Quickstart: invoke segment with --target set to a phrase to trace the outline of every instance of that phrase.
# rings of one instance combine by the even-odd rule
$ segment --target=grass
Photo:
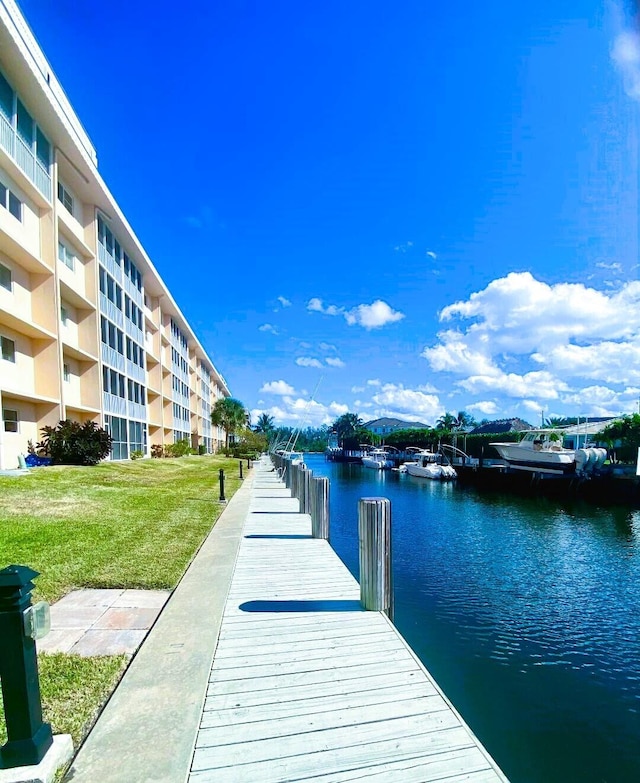
[[[18,477],[0,476],[0,569],[10,564],[26,565],[40,572],[33,595],[34,600],[56,601],[71,590],[84,587],[157,589],[174,588],[224,507],[219,501],[219,468],[225,469],[225,494],[228,500],[240,485],[238,459],[196,456],[173,459],[106,463],[90,468],[63,466],[33,470],[29,475]],[[51,723],[54,733],[70,733],[77,748],[121,676],[127,662],[126,656],[82,657],[64,654],[41,654],[39,664],[44,720]],[[7,740],[4,713],[0,709],[0,744]]]
[[[225,468],[225,495],[229,499],[240,484],[237,459],[195,456],[162,460],[143,460],[127,463],[106,463],[90,468],[63,466],[37,469],[24,477],[0,477],[0,568],[13,563],[27,565],[40,572],[33,598],[54,602],[71,590],[82,587],[159,589],[174,587],[223,508],[219,501],[219,467]]]

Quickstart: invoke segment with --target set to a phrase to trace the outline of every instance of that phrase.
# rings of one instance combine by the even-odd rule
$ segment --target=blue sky
[[[68,0],[22,0],[21,7],[98,151],[99,169],[172,293],[232,391],[256,416],[266,410],[280,423],[318,425],[350,410],[367,419],[386,414],[432,423],[446,411],[468,410],[479,419],[518,415],[536,424],[543,415],[602,415],[638,411],[640,392],[640,286],[638,270],[638,100],[640,96],[640,48],[625,6],[588,0],[546,0],[522,5],[493,0],[484,3],[380,2],[259,2],[110,3],[107,7]]]

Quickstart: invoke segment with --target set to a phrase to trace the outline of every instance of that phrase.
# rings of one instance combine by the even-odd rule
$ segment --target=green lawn
[[[64,466],[34,469],[29,475],[18,477],[0,476],[0,569],[11,564],[27,565],[39,572],[33,599],[54,602],[68,592],[81,587],[116,588],[174,588],[224,507],[219,501],[219,468],[225,469],[225,495],[228,500],[240,485],[238,459],[195,456],[182,458],[101,464],[95,467],[74,467]],[[74,655],[39,655],[44,718],[53,725],[54,733],[71,733],[76,748],[127,665],[124,655],[84,659]],[[0,744],[6,740],[4,716],[0,709]]]
[[[122,463],[106,463],[90,468],[63,466],[34,469],[28,476],[14,477],[0,476],[0,567],[15,563],[29,566],[40,572],[34,597],[52,602],[77,587],[128,588],[171,588],[175,585],[223,508],[219,501],[219,467],[225,468],[225,495],[229,499],[239,485],[238,459],[195,456],[176,459],[150,460]]]

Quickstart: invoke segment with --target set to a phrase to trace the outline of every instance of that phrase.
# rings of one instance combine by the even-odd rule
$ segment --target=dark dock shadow
[[[321,611],[344,612],[363,611],[360,601],[354,600],[261,600],[256,600],[242,603],[238,608],[246,612],[312,612]]]
[[[265,534],[263,535],[259,534],[252,534],[244,536],[245,539],[277,539],[286,540],[309,539],[314,538],[310,535],[300,534]]]

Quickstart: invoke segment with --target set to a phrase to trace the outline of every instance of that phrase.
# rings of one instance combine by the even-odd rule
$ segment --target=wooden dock
[[[359,586],[326,541],[311,538],[310,516],[298,513],[298,504],[265,460],[254,471],[251,503],[223,619],[188,783],[282,783],[286,781],[400,783],[443,781],[450,783],[504,783],[506,779],[384,614],[361,610]]]

